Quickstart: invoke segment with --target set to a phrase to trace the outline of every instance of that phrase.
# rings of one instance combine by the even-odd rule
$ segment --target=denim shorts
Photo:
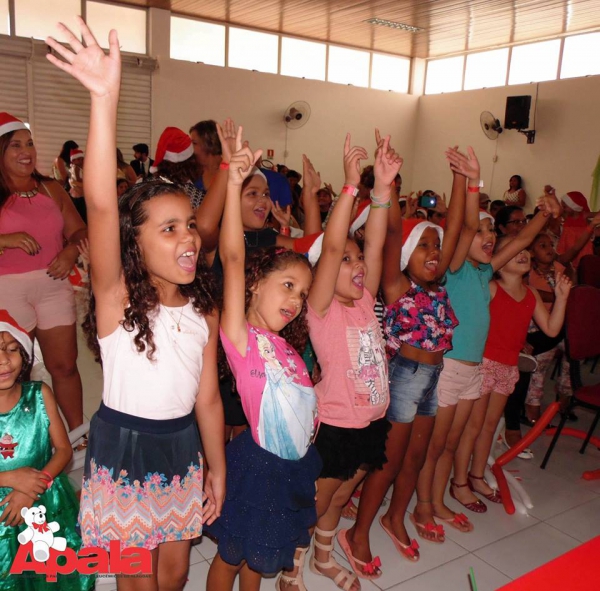
[[[437,392],[437,383],[444,364],[432,365],[417,362],[396,354],[389,362],[390,396],[390,403],[386,417],[390,421],[398,423],[412,423],[416,415],[435,417],[438,405]]]

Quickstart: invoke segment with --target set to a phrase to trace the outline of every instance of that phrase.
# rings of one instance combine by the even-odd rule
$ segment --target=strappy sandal
[[[349,562],[354,572],[361,578],[369,580],[377,579],[381,577],[382,573],[380,569],[381,563],[379,556],[377,556],[367,563],[364,562],[354,557],[352,553],[350,545],[347,539],[347,529],[341,529],[337,535],[337,539]]]
[[[277,591],[282,591],[282,583],[295,586],[301,591],[307,591],[303,578],[303,571],[305,560],[305,558],[308,548],[300,548],[300,558],[294,557],[294,566],[298,569],[295,577],[293,577],[280,573],[275,585]]]
[[[419,549],[419,545],[416,539],[412,539],[408,545],[400,542],[393,532],[386,527],[383,522],[382,516],[380,516],[379,521],[380,524],[385,533],[390,537],[397,551],[411,562],[417,562],[420,558]]]
[[[357,575],[339,564],[332,556],[334,545],[333,540],[336,534],[336,530],[330,531],[321,530],[316,526],[314,542],[315,548],[328,552],[329,556],[326,562],[318,561],[315,557],[315,549],[309,561],[309,568],[314,574],[330,578],[336,586],[344,591],[349,591],[358,579]],[[326,570],[333,568],[338,569],[338,573],[333,577],[323,573],[320,569]],[[316,540],[316,535],[327,537],[331,540],[329,544],[324,544]]]
[[[469,486],[469,483],[461,484],[457,484],[452,478],[450,482],[451,485],[449,491],[450,496],[459,503],[469,510],[478,513],[483,513],[487,512],[487,506],[479,499],[474,502],[464,503],[457,498],[454,492],[453,487],[460,488]]]
[[[474,476],[469,472],[468,477],[468,485],[470,490],[474,493],[482,496],[488,500],[494,503],[501,504],[502,500],[500,492],[497,490],[493,490],[493,493],[488,494],[475,490],[471,481],[472,480],[479,480],[484,481],[484,477],[480,477]]]

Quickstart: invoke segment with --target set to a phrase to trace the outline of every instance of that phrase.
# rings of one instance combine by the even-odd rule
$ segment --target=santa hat
[[[163,160],[175,163],[183,162],[192,156],[194,152],[192,142],[188,134],[176,127],[167,127],[160,136],[156,150],[155,160],[153,164],[150,168],[150,173],[155,173],[159,165]]]
[[[79,158],[83,158],[84,156],[84,151],[79,148],[75,148],[77,149],[72,149],[70,152],[70,159],[73,160]]]
[[[28,130],[27,126],[20,120],[6,112],[0,112],[0,137],[8,133],[23,129]]]
[[[324,233],[325,232],[320,232],[299,238],[294,241],[293,248],[294,251],[306,256],[312,266],[316,265],[321,255]]]
[[[494,225],[495,221],[494,217],[488,212],[486,211],[480,211],[479,214],[479,220],[481,221],[485,219],[490,219],[492,226]]]
[[[416,218],[411,218],[402,220],[402,249],[400,267],[402,271],[407,267],[409,260],[417,245],[424,231],[428,228],[434,228],[437,232],[442,243],[444,232],[442,228],[434,223]]]
[[[561,202],[569,207],[576,212],[580,212],[584,211],[589,214],[590,208],[584,195],[577,191],[573,191],[569,192],[561,197]]]
[[[356,214],[350,225],[350,234],[353,235],[357,231],[363,226],[365,225],[369,215],[370,209],[371,201],[372,200],[368,199],[361,202],[358,207]]]
[[[0,332],[9,332],[22,346],[30,357],[33,355],[33,344],[28,334],[10,315],[6,310],[0,310]]]

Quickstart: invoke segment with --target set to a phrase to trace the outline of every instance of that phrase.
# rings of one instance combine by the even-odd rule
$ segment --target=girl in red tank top
[[[526,285],[523,280],[531,268],[531,256],[529,250],[523,250],[497,272],[497,279],[490,282],[491,301],[490,306],[490,327],[482,365],[483,381],[481,397],[475,404],[457,450],[455,466],[455,482],[467,482],[471,490],[494,502],[501,503],[500,493],[490,488],[483,479],[484,472],[493,442],[493,437],[509,396],[513,391],[519,376],[517,365],[520,351],[524,348],[528,328],[532,318],[544,333],[551,337],[556,336],[562,327],[568,297],[572,283],[566,276],[557,273],[555,289],[556,301],[553,310],[549,313],[536,289]],[[465,506],[476,512],[485,512],[485,505],[470,492],[471,499],[465,500]],[[503,237],[496,242],[496,249],[502,248],[512,237]],[[472,455],[471,471],[468,472],[469,461]]]

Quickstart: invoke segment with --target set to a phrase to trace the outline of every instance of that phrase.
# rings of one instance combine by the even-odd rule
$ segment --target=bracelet
[[[341,193],[343,193],[351,195],[355,198],[358,194],[358,189],[356,186],[347,184],[343,186]]]
[[[48,489],[50,489],[53,483],[53,479],[52,475],[48,472],[44,470],[41,471],[41,472],[48,477],[47,488]]]
[[[370,198],[373,203],[378,204],[385,204],[390,202],[392,196],[388,196],[386,200],[385,198],[381,199],[377,198],[374,194],[373,190],[371,190],[370,193]]]
[[[279,231],[280,235],[289,237],[291,235],[291,231],[290,226],[281,226]]]
[[[219,166],[219,169],[222,170],[229,170],[230,166],[230,164],[225,162],[221,162]]]
[[[381,208],[385,209],[389,209],[391,206],[391,200],[386,201],[388,202],[381,203],[377,203],[373,202],[370,204],[370,208],[375,209]]]
[[[480,187],[478,186],[474,187],[472,186],[468,186],[467,188],[468,192],[473,193],[479,193],[480,191]]]

